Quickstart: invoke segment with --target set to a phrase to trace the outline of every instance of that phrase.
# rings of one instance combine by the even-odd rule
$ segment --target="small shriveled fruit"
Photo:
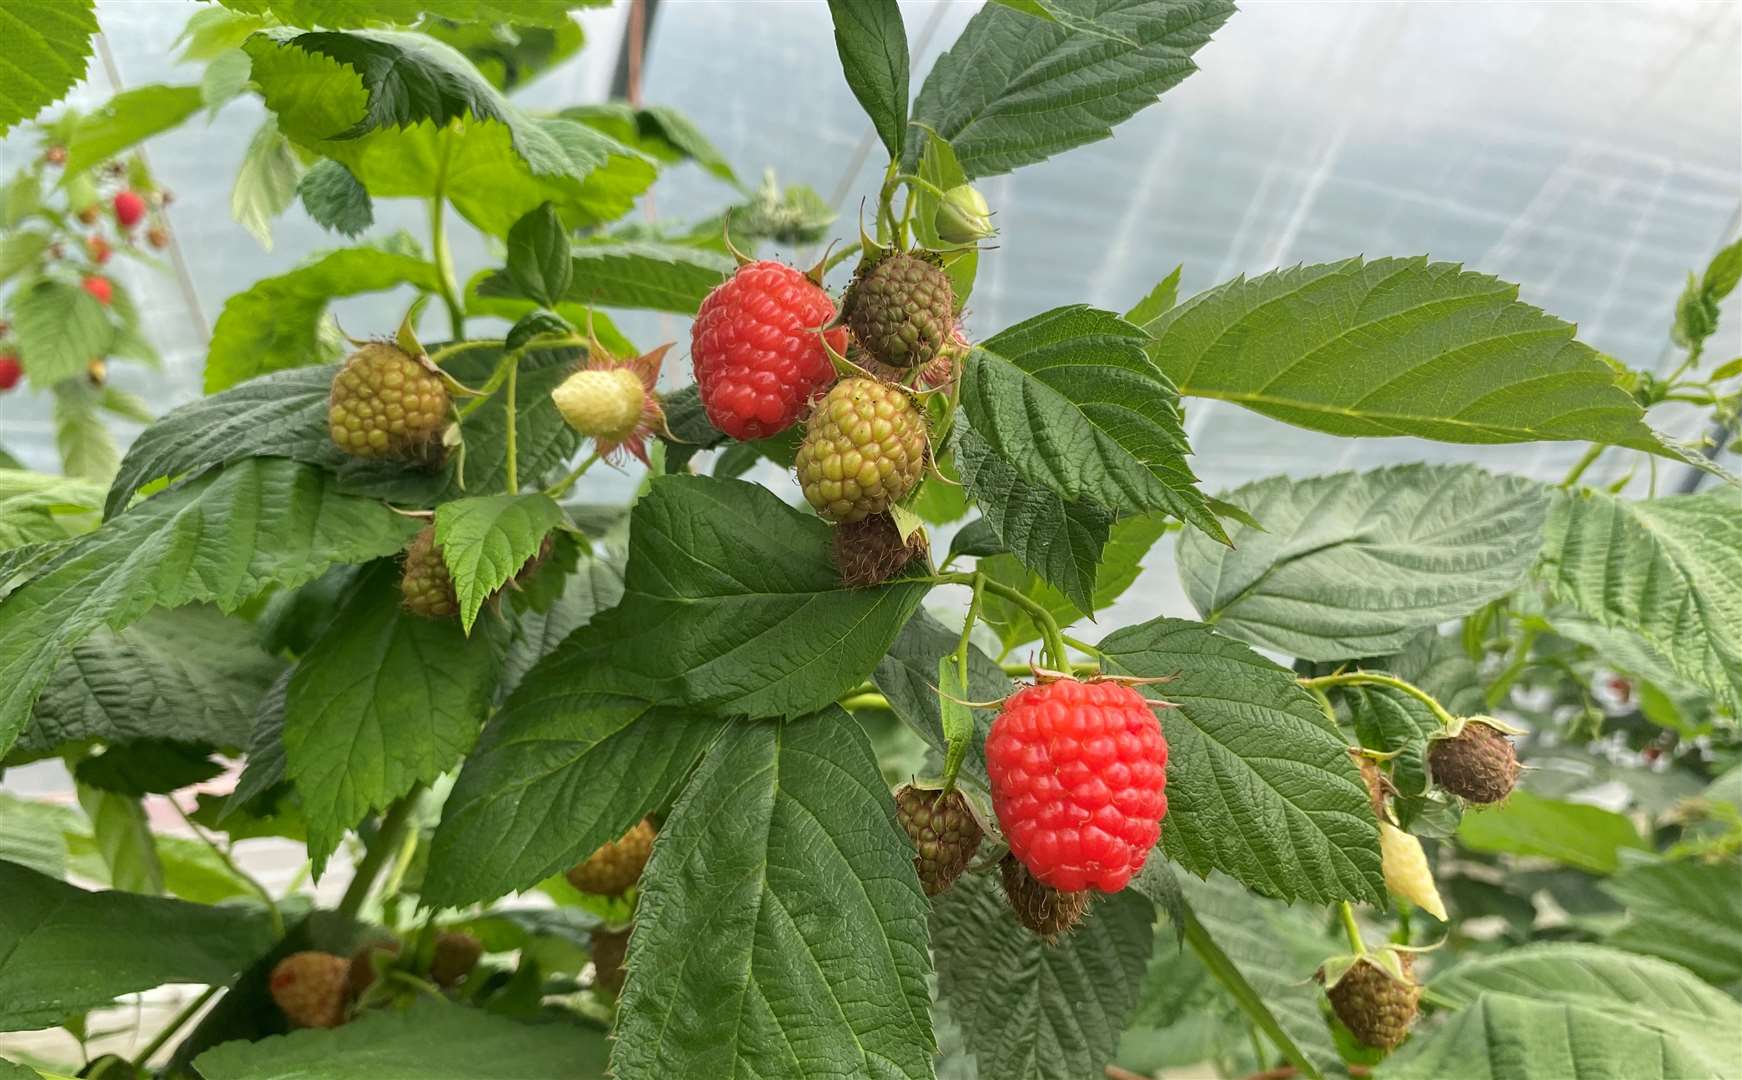
[[[401,585],[403,604],[408,611],[424,618],[443,619],[456,617],[459,610],[458,599],[452,579],[435,539],[435,527],[431,525],[426,527],[415,536],[404,552]]]
[[[476,967],[483,953],[482,943],[470,934],[458,931],[448,931],[440,934],[436,939],[430,969],[430,979],[443,988],[451,988],[467,978]]]
[[[595,985],[607,990],[614,995],[621,994],[627,975],[626,955],[631,933],[630,928],[614,929],[599,928],[591,932],[591,954],[595,970]]]
[[[342,451],[359,458],[390,458],[427,462],[436,461],[441,455],[441,436],[449,408],[449,395],[439,376],[421,359],[385,342],[371,342],[354,351],[334,379],[329,400],[329,432],[334,442]]]
[[[395,957],[401,952],[402,946],[398,940],[370,942],[360,947],[349,960],[348,983],[352,998],[360,998],[377,980],[377,957]]]
[[[1390,894],[1421,908],[1442,922],[1447,921],[1447,914],[1420,841],[1414,836],[1381,819],[1379,823],[1383,878]]]
[[[981,843],[983,832],[959,790],[945,793],[903,785],[894,796],[899,821],[916,847],[915,866],[925,894],[934,897],[946,890],[967,867]]]
[[[898,387],[864,377],[841,379],[818,404],[809,421],[794,464],[807,501],[823,516],[842,523],[856,522],[885,511],[905,497],[922,478],[927,452],[927,423],[909,395]]]
[[[1012,911],[1019,924],[1050,941],[1074,928],[1084,916],[1092,898],[1089,891],[1060,891],[1039,882],[1013,854],[1007,854],[999,863],[1001,880]]]
[[[986,740],[985,753],[995,814],[1013,853],[1041,883],[1066,892],[1090,889],[1116,893],[1140,870],[1157,841],[1167,808],[1165,789],[1168,748],[1152,703],[1134,688],[1116,681],[1053,677],[1022,688],[1005,700]]]
[[[1363,1045],[1382,1050],[1392,1050],[1406,1039],[1417,1013],[1420,988],[1412,979],[1410,954],[1383,950],[1354,958],[1345,971],[1327,985],[1327,995],[1338,1018]]]
[[[643,819],[617,840],[603,845],[584,861],[567,872],[567,880],[576,888],[584,892],[612,896],[624,893],[637,882],[650,857],[655,833],[650,821]]]
[[[350,959],[317,951],[303,951],[290,954],[279,961],[269,976],[269,992],[281,1011],[295,1026],[307,1028],[332,1028],[344,1023],[349,999]]]
[[[954,327],[954,294],[947,276],[929,253],[896,252],[877,257],[861,265],[843,300],[843,318],[857,343],[878,362],[908,369],[931,363],[951,341]]]
[[[1513,791],[1521,768],[1513,743],[1497,722],[1485,717],[1462,717],[1454,729],[1430,739],[1427,753],[1430,776],[1441,788],[1472,803],[1483,805],[1501,802]]]
[[[843,584],[850,588],[869,588],[890,580],[914,561],[925,559],[930,549],[924,529],[917,529],[912,536],[904,540],[894,519],[887,513],[871,514],[857,522],[839,524],[832,532],[831,558]]]

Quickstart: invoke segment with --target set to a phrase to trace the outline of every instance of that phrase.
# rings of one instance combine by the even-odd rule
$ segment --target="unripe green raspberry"
[[[419,532],[405,551],[401,584],[404,607],[414,614],[431,619],[452,618],[458,614],[458,600],[451,577],[435,540],[435,530],[433,524]]]
[[[794,464],[807,501],[822,515],[838,522],[851,523],[885,511],[906,496],[920,480],[925,465],[927,435],[925,419],[910,397],[897,387],[862,377],[842,379],[828,392],[812,414]]]
[[[449,408],[449,395],[439,376],[420,359],[389,343],[367,343],[350,356],[333,381],[329,404],[329,432],[336,446],[354,457],[433,461],[441,454],[441,435]]]
[[[1337,1016],[1363,1045],[1389,1051],[1401,1044],[1408,1035],[1417,1014],[1420,989],[1413,981],[1409,954],[1387,951],[1358,957],[1337,980],[1327,987],[1327,995]],[[1399,971],[1389,970],[1386,963],[1394,956]]]
[[[948,243],[970,244],[994,235],[989,206],[983,195],[971,185],[963,184],[950,189],[938,206],[935,218],[935,227],[939,238]]]
[[[586,369],[575,372],[552,392],[551,396],[560,414],[571,427],[586,436],[611,442],[623,440],[633,433],[642,419],[647,396],[640,377],[627,367],[606,369]]]
[[[947,889],[966,868],[980,845],[984,833],[958,790],[946,794],[933,790],[923,790],[906,784],[894,794],[898,819],[916,847],[915,865],[925,895],[935,896]]]
[[[876,360],[899,368],[911,368],[931,363],[951,340],[954,323],[954,296],[948,277],[930,258],[906,253],[893,253],[861,267],[843,300],[844,318],[858,343]]]

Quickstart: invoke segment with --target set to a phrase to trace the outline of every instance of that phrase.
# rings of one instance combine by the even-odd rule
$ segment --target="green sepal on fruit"
[[[1316,976],[1326,989],[1327,996],[1337,1017],[1362,1045],[1388,1051],[1401,1044],[1408,1035],[1417,1014],[1420,988],[1413,978],[1411,952],[1393,946],[1361,954],[1332,957],[1322,965]]]
[[[928,433],[924,414],[916,407],[910,395],[898,387],[872,379],[856,377],[840,380],[820,401],[810,417],[795,463],[799,481],[808,502],[823,516],[837,522],[852,523],[889,510],[915,487],[923,475],[928,453]]]
[[[1525,734],[1522,729],[1488,716],[1457,717],[1452,724],[1429,738],[1427,753],[1428,770],[1434,784],[1472,804],[1489,805],[1503,801],[1513,791],[1522,768],[1510,736]]]
[[[911,369],[931,364],[952,342],[955,323],[953,289],[937,255],[929,251],[877,253],[862,260],[842,301],[841,319],[852,333],[854,341],[874,360],[894,368]]]
[[[449,393],[439,373],[425,356],[410,354],[393,344],[369,341],[349,356],[333,382],[329,402],[329,432],[335,445],[351,456],[368,459],[393,459],[424,464],[438,464],[444,453],[443,434],[450,406]]]

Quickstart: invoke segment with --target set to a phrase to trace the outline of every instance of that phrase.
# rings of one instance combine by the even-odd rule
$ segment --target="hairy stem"
[[[1350,903],[1346,901],[1339,901],[1339,916],[1352,950],[1357,956],[1365,954],[1366,949]]]
[[[1560,483],[1560,487],[1569,488],[1579,481],[1588,468],[1609,448],[1607,444],[1593,443],[1588,448],[1585,453],[1572,467]]]
[[[458,299],[458,288],[447,240],[445,221],[445,190],[452,145],[449,132],[444,131],[440,136],[442,147],[438,163],[433,192],[430,202],[430,228],[432,255],[437,272],[438,289],[449,314],[452,336],[456,341],[464,338],[464,314]]]
[[[355,918],[362,909],[383,866],[398,850],[401,836],[422,793],[424,786],[420,783],[391,805],[382,818],[374,841],[368,844],[363,858],[358,865],[337,909],[340,914]]]
[[[172,1018],[168,1023],[135,1058],[133,1064],[135,1071],[144,1072],[150,1058],[160,1050],[217,994],[224,988],[220,985],[212,985],[195,998]]]
[[[545,490],[546,494],[553,498],[560,498],[567,494],[578,480],[602,457],[596,450],[561,480]]]
[[[507,493],[511,495],[518,494],[517,451],[517,377],[519,353],[511,354],[505,383],[506,447],[505,483]]]
[[[465,341],[457,341],[443,347],[430,354],[430,361],[439,367],[448,357],[461,353],[485,348],[500,347],[505,343],[500,339],[476,339]]]
[[[1388,687],[1410,695],[1425,704],[1442,724],[1449,727],[1455,722],[1450,713],[1430,694],[1405,680],[1374,672],[1358,671],[1330,675],[1314,678],[1301,678],[1296,681],[1307,690],[1320,690],[1327,687],[1359,685],[1372,685]]]

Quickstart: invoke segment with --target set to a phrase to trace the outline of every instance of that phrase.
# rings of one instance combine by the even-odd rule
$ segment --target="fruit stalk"
[[[400,838],[423,791],[423,785],[419,783],[390,806],[382,819],[374,840],[366,846],[365,855],[358,865],[353,878],[336,909],[340,914],[355,918],[361,910],[383,865],[399,848]]]
[[[432,255],[435,264],[440,294],[449,314],[452,337],[457,340],[464,338],[464,315],[457,298],[458,293],[454,270],[445,230],[445,190],[452,145],[444,132],[441,137],[442,150],[437,167],[433,194],[430,201],[430,224]]]
[[[144,1073],[150,1058],[160,1050],[224,987],[220,985],[213,985],[208,987],[172,1018],[134,1059],[133,1065],[136,1072]]]
[[[1353,952],[1356,956],[1364,955],[1366,951],[1359,928],[1356,922],[1351,904],[1347,900],[1339,902],[1339,916]]]
[[[1056,620],[1044,607],[1015,588],[990,579],[978,571],[938,575],[928,579],[934,584],[958,584],[984,590],[1016,605],[1033,619],[1042,632],[1044,660],[1055,670],[1070,671],[1069,651]]]
[[[1454,724],[1454,718],[1432,695],[1405,680],[1374,672],[1357,671],[1296,680],[1302,687],[1311,690],[1319,690],[1327,687],[1342,686],[1372,685],[1383,686],[1408,694],[1425,704],[1443,726],[1449,727]]]
[[[519,357],[519,349],[509,355],[504,391],[506,438],[505,484],[508,495],[518,494],[517,454],[517,376]]]

